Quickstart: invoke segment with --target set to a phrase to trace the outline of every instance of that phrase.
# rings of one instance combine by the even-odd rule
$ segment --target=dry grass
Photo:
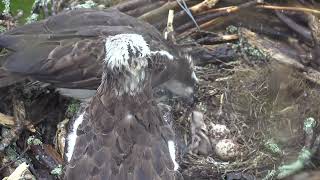
[[[209,66],[199,69],[199,74],[201,81],[198,92],[199,100],[198,107],[206,114],[206,123],[210,122],[224,124],[230,128],[234,139],[241,144],[242,150],[242,155],[234,162],[225,163],[216,159],[213,154],[209,157],[189,156],[185,160],[184,164],[188,167],[189,174],[198,177],[215,178],[220,177],[224,174],[231,171],[244,172],[258,177],[262,177],[270,170],[276,167],[281,163],[293,160],[304,144],[304,137],[302,127],[304,119],[308,117],[313,117],[319,120],[320,114],[319,104],[320,92],[319,88],[307,81],[298,73],[289,68],[274,64],[261,67],[249,67],[238,63],[232,68],[218,70],[215,66]],[[286,156],[274,155],[265,148],[264,144],[268,139],[273,139],[282,149]],[[223,101],[220,100],[223,94]]]

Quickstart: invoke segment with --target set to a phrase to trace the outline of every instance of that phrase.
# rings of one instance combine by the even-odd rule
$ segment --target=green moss
[[[31,14],[30,16],[26,18],[26,24],[27,24],[37,21],[39,17],[39,14]]]
[[[10,0],[2,0],[2,3],[4,7],[3,8],[3,12],[2,10],[3,14],[8,15],[10,12]]]
[[[66,112],[68,116],[72,116],[77,113],[80,107],[80,101],[78,100],[73,99],[68,106],[67,111],[68,112]]]
[[[312,129],[316,126],[316,122],[314,118],[312,117],[307,118],[304,122],[304,128],[303,128],[306,133],[309,134],[314,130]]]
[[[226,30],[227,34],[234,34],[238,33],[238,27],[231,25],[227,27]]]
[[[250,44],[244,39],[240,37],[239,42],[235,44],[231,47],[234,49],[238,52],[246,54],[250,60],[257,61],[264,61],[268,60],[270,56],[268,54],[254,46]]]
[[[312,156],[312,154],[309,149],[305,148],[302,148],[297,159],[297,160],[290,164],[283,165],[278,168],[279,173],[277,177],[278,179],[282,179],[285,177],[287,177],[304,168],[305,166],[310,160]]]
[[[278,145],[278,143],[277,145],[273,139],[270,139],[264,144],[266,148],[270,151],[271,151],[271,153],[280,155],[284,153],[282,151],[281,149]]]
[[[87,8],[93,8],[97,7],[97,3],[93,2],[95,1],[89,0],[87,1],[84,2],[84,3],[76,5],[76,6],[70,8],[72,9]]]
[[[24,23],[25,21],[23,20],[31,14],[32,7],[34,2],[33,0],[2,0],[2,1],[0,4],[0,11],[4,13],[9,13],[13,16],[16,16],[21,10],[23,11],[23,15],[22,16],[19,20],[20,23]],[[5,2],[8,1],[9,1],[9,5]],[[8,5],[11,8],[7,9]]]
[[[0,4],[0,12],[2,12],[4,14],[8,14],[10,13],[13,17],[22,12],[23,13],[21,17],[18,19],[18,23],[23,24],[24,24],[29,21],[30,23],[30,18],[32,15],[32,10],[36,2],[36,1],[39,2],[39,0],[2,0]],[[44,13],[41,11],[38,19],[42,19],[44,17]],[[41,3],[50,2],[49,0],[43,1],[45,0],[41,0],[40,4]],[[49,10],[50,8],[50,4],[48,8]],[[34,14],[33,17],[34,19]]]
[[[50,173],[53,175],[59,176],[62,175],[63,170],[62,165],[59,165],[53,169]]]
[[[35,136],[30,136],[27,141],[27,144],[30,145],[42,145],[42,143],[40,139],[33,137]]]

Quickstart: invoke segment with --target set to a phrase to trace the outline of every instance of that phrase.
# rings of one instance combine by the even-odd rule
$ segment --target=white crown
[[[106,64],[108,69],[112,71],[115,70],[124,70],[131,71],[131,68],[142,68],[147,66],[147,61],[145,57],[150,56],[150,49],[148,45],[142,36],[137,34],[120,34],[113,36],[106,37],[105,48],[106,55],[104,60]]]

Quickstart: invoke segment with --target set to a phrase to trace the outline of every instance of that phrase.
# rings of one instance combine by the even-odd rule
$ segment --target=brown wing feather
[[[65,179],[97,179],[120,180],[159,180],[164,179],[169,180],[174,178],[173,164],[168,151],[167,141],[171,135],[168,131],[161,131],[162,128],[166,128],[166,124],[161,117],[159,112],[155,106],[154,102],[148,100],[146,96],[141,95],[136,97],[128,97],[121,100],[117,100],[103,96],[95,96],[87,110],[87,115],[77,131],[78,137],[76,143],[75,150],[70,163],[66,169]]]
[[[103,42],[105,37],[123,33],[132,33],[141,34],[150,46],[150,50],[163,50],[167,51],[173,55],[176,55],[175,48],[164,40],[159,32],[149,24],[138,20],[113,9],[109,9],[105,11],[89,10],[80,9],[80,10],[67,11],[38,22],[19,27],[5,33],[0,36],[0,47],[6,48],[12,51],[2,67],[10,73],[15,73],[24,77],[29,77],[36,80],[51,83],[57,87],[63,88],[92,89],[96,89],[100,83],[101,75],[101,61],[103,58],[105,46]],[[166,78],[158,78],[160,83],[170,75],[166,74]]]
[[[48,43],[40,43],[12,54],[7,59],[3,66],[7,71],[27,75],[34,79],[54,84],[59,87],[74,88],[85,88],[90,87],[94,89],[100,84],[101,72],[101,65],[104,54],[104,38],[98,39],[87,39],[64,42]]]

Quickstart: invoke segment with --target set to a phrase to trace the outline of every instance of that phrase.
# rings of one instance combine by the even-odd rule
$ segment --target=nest
[[[217,158],[214,153],[208,156],[190,155],[186,156],[183,160],[183,173],[191,177],[196,177],[200,179],[219,179],[226,176],[230,176],[235,172],[242,172],[247,179],[255,177],[261,178],[267,175],[268,171],[277,167],[282,163],[290,163],[297,157],[299,152],[304,145],[304,138],[303,123],[306,118],[311,117],[318,118],[320,114],[319,105],[320,90],[318,86],[311,83],[300,74],[287,67],[276,64],[250,67],[240,63],[224,69],[213,66],[202,67],[198,69],[201,81],[198,90],[198,108],[204,112],[206,125],[210,127],[210,123],[223,124],[229,128],[233,137],[241,146],[241,154],[236,160],[227,162],[222,161]],[[266,148],[266,143],[271,140],[280,146],[285,156],[273,152]],[[191,123],[186,118],[182,126],[189,127]]]

